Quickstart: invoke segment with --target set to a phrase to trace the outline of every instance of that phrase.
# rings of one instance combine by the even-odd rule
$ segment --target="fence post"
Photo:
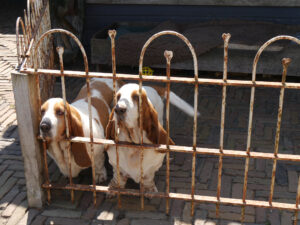
[[[41,208],[44,201],[44,195],[42,187],[43,177],[42,175],[43,169],[42,165],[43,159],[41,144],[38,142],[37,137],[39,130],[38,111],[39,113],[39,104],[37,100],[38,93],[38,89],[36,84],[35,75],[29,75],[20,73],[17,71],[12,71],[12,79],[16,110],[18,125],[18,129],[20,140],[22,153],[24,161],[25,178],[26,178],[27,195],[28,205],[31,207]]]

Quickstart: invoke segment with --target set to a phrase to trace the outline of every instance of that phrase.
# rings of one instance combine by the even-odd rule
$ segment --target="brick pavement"
[[[50,205],[45,205],[43,209],[29,209],[26,200],[26,190],[22,158],[18,139],[10,77],[10,73],[16,62],[14,36],[10,34],[13,24],[1,26],[4,17],[0,17],[0,166],[0,224],[32,224],[36,225],[47,224],[85,224],[89,225],[104,224],[131,225],[174,224],[178,225],[193,224],[198,225],[221,224],[239,224],[241,207],[220,205],[220,219],[216,219],[215,204],[196,204],[194,218],[190,217],[190,203],[178,200],[171,200],[170,217],[165,214],[165,201],[160,199],[145,199],[145,212],[139,210],[140,205],[139,198],[122,196],[122,209],[117,208],[115,199],[106,200],[103,194],[97,194],[97,207],[92,206],[92,193],[75,192],[75,202],[71,204],[69,191],[52,191],[52,201]],[[254,112],[252,151],[273,152],[279,90],[257,88]],[[249,100],[250,92],[249,88],[229,87],[227,95],[226,118],[224,148],[244,150],[246,146],[246,142]],[[221,88],[213,86],[199,86],[199,108],[202,114],[198,122],[198,131],[197,138],[199,146],[208,147],[218,147],[221,104]],[[300,139],[298,135],[300,131],[300,91],[286,90],[279,152],[295,154],[299,154]],[[247,199],[267,200],[271,181],[272,160],[250,160]],[[290,163],[278,162],[274,196],[274,200],[284,202],[295,203],[297,187],[297,182],[300,170],[297,163]],[[197,160],[196,175],[196,194],[216,196],[218,165],[218,157],[199,156]],[[221,196],[238,198],[242,196],[244,165],[244,159],[224,158]],[[170,188],[172,192],[189,193],[191,180],[191,155],[186,155],[182,153],[171,153]],[[287,225],[291,224],[292,212],[246,207],[246,224],[278,224]],[[192,141],[192,120],[175,108],[171,106],[171,135],[178,145],[190,145]],[[53,161],[49,160],[49,169],[52,181],[62,183],[68,182],[61,175]],[[173,84],[172,89],[192,103],[193,88],[185,88],[181,85]],[[165,187],[165,164],[156,175],[156,182],[159,190],[163,191]],[[91,183],[91,170],[86,170],[74,181],[80,183]],[[80,83],[70,79],[69,91],[74,88],[73,84]],[[137,187],[132,182],[129,187]]]

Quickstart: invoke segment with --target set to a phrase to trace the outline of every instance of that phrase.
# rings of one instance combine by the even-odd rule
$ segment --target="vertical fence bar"
[[[94,152],[94,148],[93,141],[94,143],[93,134],[92,116],[91,101],[91,96],[90,85],[90,81],[87,65],[85,69],[86,75],[87,94],[88,99],[88,103],[89,121],[90,139],[91,156],[92,160],[91,159],[92,165],[92,169],[93,187],[93,197],[94,205],[96,205],[97,197],[95,175],[95,165]],[[86,58],[86,56],[83,57]]]
[[[68,158],[69,181],[71,186],[73,185],[72,175],[71,162],[71,154],[70,149],[71,145],[70,140],[70,131],[68,118],[69,118],[67,107],[66,93],[65,84],[65,78],[64,71],[63,58],[64,48],[62,47],[57,47],[56,49],[59,56],[60,69],[61,75],[61,82],[62,92],[64,107],[64,114],[66,130],[66,136],[68,144],[67,146]],[[74,202],[74,190],[71,190],[71,201]]]
[[[111,46],[112,60],[112,64],[113,82],[113,93],[114,105],[118,104],[117,103],[116,90],[117,89],[116,84],[116,67],[115,48],[115,44],[116,30],[109,30],[108,33],[111,40]],[[118,145],[115,145],[116,157],[117,170],[117,174],[118,196],[118,208],[121,208],[121,204],[120,187],[120,177],[119,160],[119,156]],[[118,142],[118,129],[116,125],[115,127],[115,140],[117,144]]]
[[[251,88],[250,104],[249,111],[248,131],[247,138],[247,144],[246,151],[247,155],[245,163],[244,178],[243,190],[243,194],[242,198],[244,205],[246,201],[247,190],[248,172],[249,168],[250,156],[251,140],[252,130],[254,102],[255,92],[255,88],[253,85]],[[256,78],[256,71],[253,69],[257,67],[256,66],[258,60],[257,56],[254,60],[252,75],[252,83],[255,84]],[[245,207],[243,204],[241,214],[241,221],[243,224],[245,213]]]
[[[277,164],[277,157],[279,146],[280,132],[282,116],[283,103],[284,99],[285,83],[286,79],[287,69],[291,61],[291,59],[289,58],[283,58],[282,61],[283,68],[282,77],[282,82],[283,86],[280,91],[279,103],[278,112],[277,125],[275,139],[274,154],[275,158],[273,160],[273,164],[272,175],[270,191],[269,200],[269,204],[272,205],[273,195],[274,192],[275,176]]]
[[[45,181],[48,186],[50,184],[49,173],[47,159],[47,150],[46,141],[44,140],[43,139],[42,143],[44,163],[44,165],[45,171],[44,169]],[[49,188],[46,189],[47,193],[47,200],[50,205],[51,199],[51,193]]]
[[[147,40],[142,49],[139,60],[139,98],[140,114],[141,116],[141,104],[142,80],[142,76],[143,58],[146,50],[150,43],[155,39],[163,35],[172,35],[176,36],[186,43],[191,53],[193,58],[194,70],[195,83],[194,106],[194,114],[193,137],[193,150],[192,175],[191,194],[192,198],[191,209],[191,214],[193,217],[194,211],[194,199],[195,177],[196,154],[197,135],[197,131],[198,101],[198,63],[196,54],[194,49],[192,45],[186,37],[181,34],[177,32],[171,31],[163,31],[157,33],[153,35]],[[141,203],[143,207],[144,192],[143,185],[143,180],[141,180],[141,192],[142,190],[141,197]],[[140,116],[140,129],[142,135],[142,117]],[[143,159],[143,149],[141,146],[141,162]],[[143,143],[143,137],[141,134],[141,140]],[[141,171],[141,176],[143,173],[143,171]]]
[[[20,58],[25,56],[25,54],[27,43],[26,39],[27,39],[26,29],[23,21],[21,17],[18,17],[17,21],[16,22],[16,39],[17,57],[18,63],[17,67],[20,67],[22,59]],[[22,33],[23,37],[20,36],[19,29],[21,23]],[[20,51],[20,47],[21,49],[21,54]],[[20,46],[21,43],[21,48]]]
[[[141,144],[140,153],[140,183],[141,201],[141,209],[144,210],[144,179],[143,166],[144,150],[142,146],[143,144],[143,122],[142,103],[142,70],[140,67],[139,74],[140,79],[139,82],[139,115],[140,133],[140,146]]]
[[[194,216],[194,210],[195,202],[194,204],[195,185],[195,174],[196,160],[196,156],[197,138],[197,121],[198,97],[198,86],[199,86],[198,82],[198,65],[193,65],[195,66],[193,67],[197,67],[197,70],[195,70],[195,76],[194,74],[195,79],[194,96],[194,115],[193,134],[193,147],[192,172],[191,194],[192,198],[191,205],[191,216]],[[198,62],[196,62],[194,61],[194,64]]]
[[[300,196],[300,175],[298,178],[298,184],[297,193],[296,202],[296,206],[297,210],[295,210],[294,216],[293,221],[294,219],[294,225],[297,225],[298,215],[299,204]]]
[[[166,86],[167,86],[166,105],[166,130],[167,134],[166,141],[166,145],[168,150],[166,154],[166,197],[167,195],[166,202],[166,214],[169,214],[170,202],[169,198],[170,184],[170,155],[169,142],[170,132],[169,125],[170,97],[170,82],[167,82]],[[165,50],[164,55],[166,59],[167,67],[166,72],[168,81],[169,79],[170,81],[170,70],[171,60],[173,56],[173,52],[171,51],[166,51]]]
[[[220,152],[218,170],[218,175],[217,194],[217,200],[220,201],[221,187],[222,170],[223,162],[223,154],[222,156],[224,145],[224,132],[225,120],[226,100],[226,85],[224,85],[222,89],[222,104],[221,115],[220,144]],[[228,60],[228,46],[231,35],[229,33],[227,34],[223,33],[222,37],[224,41],[224,56],[223,75],[223,81],[227,83],[227,74],[228,68],[227,70]],[[219,204],[216,204],[216,213],[217,219],[219,216]]]

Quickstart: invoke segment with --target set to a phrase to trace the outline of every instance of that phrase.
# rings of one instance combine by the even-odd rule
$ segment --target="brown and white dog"
[[[109,139],[115,140],[115,129],[118,133],[118,140],[121,142],[128,142],[137,144],[141,143],[139,116],[139,85],[130,83],[123,86],[120,89],[117,93],[117,103],[110,115],[110,120],[106,130],[106,138]],[[162,125],[163,123],[163,113],[164,105],[161,97],[155,89],[144,85],[142,92],[141,98],[142,96],[143,141],[146,144],[166,144],[167,134]],[[127,179],[129,178],[133,179],[136,183],[140,183],[140,150],[136,148],[119,147],[119,152],[120,187],[124,189]],[[154,181],[155,172],[162,166],[165,154],[157,152],[153,149],[146,149],[144,153],[143,163],[144,185],[146,192],[158,192]],[[109,146],[107,150],[109,161],[112,166],[114,171],[113,178],[109,184],[110,188],[115,188],[118,184],[117,175],[116,152],[114,146]],[[189,114],[189,115],[193,115],[194,108],[172,92],[170,92],[170,102]],[[175,144],[170,138],[168,141],[170,145]]]
[[[59,98],[50,98],[41,106],[42,119],[40,123],[40,135],[47,141],[48,153],[54,160],[58,166],[61,172],[65,176],[69,176],[68,155],[67,146],[68,148],[68,142],[64,140],[66,137],[66,131],[63,99]],[[105,138],[105,129],[108,123],[111,105],[113,98],[113,89],[112,80],[98,78],[90,80],[91,95],[93,136],[93,138]],[[72,104],[66,104],[70,136],[90,137],[87,89],[86,84],[80,91],[78,95]],[[77,177],[80,171],[91,166],[91,152],[90,145],[82,143],[74,143],[72,142],[70,147],[71,153],[71,165],[72,177]],[[104,147],[101,145],[94,145],[95,167],[96,182],[99,183],[107,179],[107,175],[104,165]]]

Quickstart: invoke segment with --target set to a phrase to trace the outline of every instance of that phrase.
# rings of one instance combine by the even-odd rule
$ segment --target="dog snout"
[[[47,117],[45,120],[44,118],[40,124],[40,128],[43,133],[48,133],[50,131],[51,127],[51,122]]]
[[[118,116],[124,115],[126,111],[126,109],[127,109],[125,105],[123,105],[117,104],[115,108],[115,111]]]

